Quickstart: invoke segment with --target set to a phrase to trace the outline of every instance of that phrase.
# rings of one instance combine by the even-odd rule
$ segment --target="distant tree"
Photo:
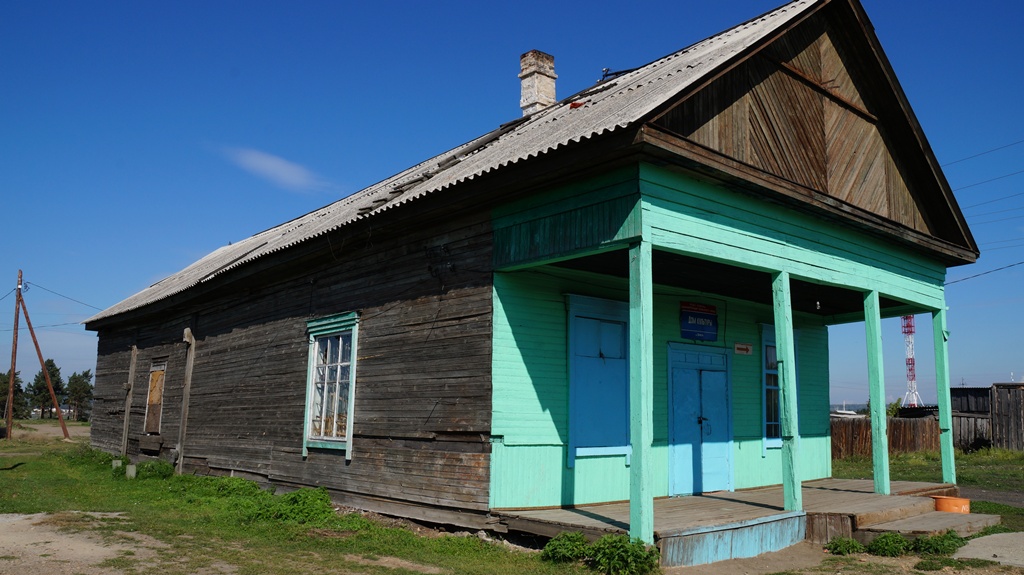
[[[887,417],[896,417],[902,405],[902,398],[897,398],[896,400],[890,403],[886,404],[886,413]],[[858,414],[870,415],[870,399],[863,409],[857,411]]]
[[[20,376],[20,372],[16,372],[15,377],[14,400],[14,408],[13,417],[16,419],[25,419],[29,417],[30,411],[27,402],[22,380]],[[3,372],[0,376],[0,405],[2,405],[2,410],[0,410],[0,418],[6,418],[7,409],[9,369]]]
[[[48,412],[48,417],[53,418],[53,406],[46,380],[43,372],[41,369],[35,376],[32,383],[26,391],[31,405],[40,409],[41,415]],[[58,404],[64,401],[66,392],[64,381],[60,373],[60,369],[52,359],[45,359],[45,364]]]
[[[88,369],[80,373],[74,371],[68,379],[67,386],[67,401],[73,412],[74,421],[88,421],[93,396],[92,375],[91,370]]]

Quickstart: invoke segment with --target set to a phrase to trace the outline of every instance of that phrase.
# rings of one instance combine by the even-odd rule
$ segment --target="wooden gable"
[[[741,164],[791,183],[798,190],[812,190],[921,234],[948,242],[960,250],[978,251],[914,117],[871,34],[863,34],[862,15],[850,3],[834,2],[827,4],[695,92],[683,98],[653,121],[654,125]]]

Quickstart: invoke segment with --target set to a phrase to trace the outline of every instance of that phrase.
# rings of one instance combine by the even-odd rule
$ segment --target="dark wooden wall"
[[[950,389],[951,401],[951,408],[953,412],[974,413],[978,413],[989,414],[991,403],[991,387],[986,387],[982,388],[978,387],[955,387]]]
[[[337,500],[384,512],[472,526],[482,525],[488,508],[491,394],[491,229],[488,214],[436,222],[408,222],[323,237],[249,265],[244,277],[227,275],[198,298],[154,306],[161,308],[100,329],[92,445],[114,453],[120,449],[131,344],[139,346],[131,408],[129,453],[139,455],[150,365],[157,358],[167,357],[161,457],[172,458],[178,437],[187,346],[182,341],[183,328],[190,327],[197,339],[184,453],[185,470],[216,474],[230,473],[287,486],[325,486]],[[360,311],[352,461],[346,464],[344,451],[311,449],[307,459],[301,455],[307,368],[307,320],[350,311]]]

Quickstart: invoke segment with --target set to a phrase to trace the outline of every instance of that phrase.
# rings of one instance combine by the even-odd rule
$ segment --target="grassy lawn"
[[[165,543],[146,561],[127,555],[107,566],[133,573],[183,574],[200,572],[217,565],[230,565],[236,574],[375,573],[437,572],[467,574],[559,574],[592,573],[581,567],[557,565],[541,561],[538,553],[512,549],[498,542],[486,542],[473,535],[461,536],[433,532],[428,536],[419,536],[407,526],[381,522],[357,514],[337,515],[322,491],[307,490],[275,497],[255,487],[253,483],[234,478],[183,476],[158,477],[160,469],[139,466],[139,479],[129,480],[113,471],[110,456],[89,449],[82,441],[70,444],[53,437],[41,438],[27,432],[36,422],[20,422],[26,424],[11,442],[0,441],[0,513],[56,513],[65,530],[93,529],[114,542],[126,532],[144,534]],[[97,522],[94,517],[61,513],[70,511],[121,512],[121,517]]]
[[[122,542],[129,533],[156,539],[147,554],[126,552],[102,566],[133,574],[227,572],[243,575],[325,573],[573,574],[594,573],[576,565],[557,565],[541,561],[537,553],[482,540],[472,535],[456,535],[416,529],[413,525],[352,513],[336,514],[323,492],[308,489],[276,497],[241,479],[170,475],[170,465],[139,466],[139,479],[129,480],[111,468],[111,456],[87,448],[88,427],[70,423],[76,442],[63,442],[56,421],[17,422],[14,441],[0,441],[0,513],[52,513],[48,522],[69,531],[87,531],[101,535],[110,543]],[[959,456],[958,465],[964,483],[990,489],[1024,490],[1024,454],[994,451]],[[792,571],[802,573],[914,573],[913,558],[891,560],[862,555],[855,557],[826,557],[818,567]],[[937,453],[893,456],[892,478],[940,482],[941,468]],[[982,502],[971,502],[976,512],[999,513],[1010,528],[1024,531],[1024,510]],[[850,459],[834,462],[835,477],[870,478],[871,460]],[[72,511],[119,513],[102,517],[68,513]],[[949,568],[975,570],[974,566],[958,564]]]

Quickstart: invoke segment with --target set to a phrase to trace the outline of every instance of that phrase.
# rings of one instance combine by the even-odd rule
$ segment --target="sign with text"
[[[716,306],[687,302],[680,302],[680,315],[681,337],[685,339],[691,339],[705,341],[714,341],[718,339],[718,316]]]

